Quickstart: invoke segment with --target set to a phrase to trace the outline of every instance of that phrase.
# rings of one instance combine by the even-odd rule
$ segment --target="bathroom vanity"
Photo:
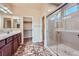
[[[21,32],[19,31],[13,31],[9,33],[2,33],[0,36],[0,56],[10,56],[14,54],[17,50],[21,43]]]

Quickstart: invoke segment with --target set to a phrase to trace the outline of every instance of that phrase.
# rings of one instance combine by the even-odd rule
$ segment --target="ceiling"
[[[38,11],[45,7],[46,9],[45,5],[49,5],[46,7],[50,6],[49,7],[51,6],[52,8],[54,4],[54,6],[58,6],[62,3],[12,3],[13,6],[19,8],[17,7],[24,8],[29,8],[33,10],[38,10]]]
[[[14,3],[11,5],[15,6],[26,7],[24,6],[28,7],[28,6],[32,8],[33,6],[33,8],[37,8],[41,7],[46,4],[51,5],[59,6],[61,3]]]
[[[44,13],[48,13],[49,14],[50,12],[54,11],[61,3],[7,3],[7,4],[6,3],[2,5],[5,5],[8,6],[11,9],[11,11],[13,11],[14,14],[18,13],[18,14],[25,14],[26,13],[26,14],[31,14],[31,13],[40,13],[40,12],[42,13],[43,11]],[[24,11],[25,11],[25,12]],[[24,13],[23,13],[24,12]]]

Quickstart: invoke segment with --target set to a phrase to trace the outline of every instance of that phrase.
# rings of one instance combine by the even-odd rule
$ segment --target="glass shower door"
[[[79,19],[78,21],[79,17],[79,11],[75,12],[74,13],[63,16],[61,24],[62,23],[64,23],[64,27],[63,25],[64,29],[62,30],[57,31],[58,40],[57,38],[58,42],[58,55],[63,56],[79,56],[79,45],[78,47],[79,43],[79,35],[78,37],[79,33],[79,25],[78,27],[79,23]],[[61,42],[62,43],[59,42],[60,40]],[[70,5],[69,4],[69,6],[70,6]],[[74,6],[73,5],[73,7],[74,7]],[[74,10],[73,9],[73,11],[74,11]]]
[[[47,32],[46,30],[47,34],[47,45],[49,49],[57,55],[58,55],[57,43],[56,30],[55,32],[56,27],[56,23],[55,18],[51,17],[50,16],[47,20],[47,25],[46,23],[47,27]]]

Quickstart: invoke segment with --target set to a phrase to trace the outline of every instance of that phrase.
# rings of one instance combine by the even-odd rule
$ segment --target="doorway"
[[[44,32],[45,28],[45,24],[44,20],[45,22],[45,17],[43,15],[42,20],[42,36],[43,42],[42,40],[44,46]]]
[[[24,43],[25,43],[30,40],[31,42],[32,40],[32,17],[23,17],[23,31],[24,39]]]

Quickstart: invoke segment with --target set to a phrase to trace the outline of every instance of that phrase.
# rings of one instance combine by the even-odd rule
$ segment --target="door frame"
[[[42,42],[44,46],[45,34],[45,16],[42,16]]]
[[[47,43],[47,18],[48,17],[44,16],[45,18],[44,23],[45,21],[45,25],[44,34],[44,47],[47,48],[48,48]]]
[[[33,22],[34,18],[33,16],[22,16],[24,17],[28,17],[32,18],[32,41],[33,39],[33,29],[34,25],[33,27],[34,20]],[[24,31],[23,33],[23,44],[24,42]]]

